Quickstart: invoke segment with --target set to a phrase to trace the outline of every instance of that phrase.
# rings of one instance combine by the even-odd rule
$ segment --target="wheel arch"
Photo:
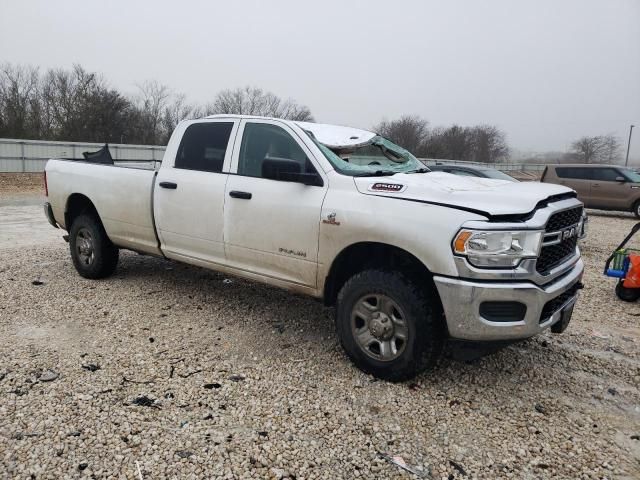
[[[414,255],[402,248],[381,242],[358,242],[345,247],[334,259],[325,280],[323,292],[324,305],[331,306],[335,304],[339,291],[347,280],[357,273],[366,269],[377,268],[399,271],[408,276],[418,284],[435,288],[433,281],[433,275],[426,265]]]
[[[66,230],[70,231],[73,222],[80,214],[94,214],[101,224],[102,224],[98,211],[93,203],[86,195],[79,193],[73,193],[68,197],[65,208],[64,217]]]

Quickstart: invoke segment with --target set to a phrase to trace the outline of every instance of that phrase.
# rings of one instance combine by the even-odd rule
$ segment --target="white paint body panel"
[[[72,161],[56,160],[49,160],[46,167],[49,192],[49,198],[56,220],[64,227],[65,210],[69,197],[73,194],[82,194],[92,201],[111,240],[119,246],[147,253],[159,255],[152,216],[152,190],[155,174],[154,170],[129,168]]]
[[[368,177],[355,179],[358,190],[363,194],[377,195],[423,201],[472,209],[494,215],[523,214],[534,210],[538,202],[551,196],[571,191],[564,186],[534,182],[512,182],[504,180],[455,175],[443,172],[431,172],[419,174],[397,174],[391,177],[372,178]],[[400,192],[370,192],[370,186],[379,182],[399,184],[407,188]]]

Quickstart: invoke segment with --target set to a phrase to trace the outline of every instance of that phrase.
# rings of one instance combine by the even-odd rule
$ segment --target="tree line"
[[[102,75],[88,71],[78,64],[71,69],[50,69],[44,72],[35,67],[7,64],[0,65],[0,137],[29,139],[161,145],[166,144],[176,125],[184,119],[197,118],[218,113],[229,113],[268,116],[306,121],[314,121],[310,109],[290,99],[284,99],[272,93],[253,87],[221,90],[210,103],[202,105],[189,103],[184,94],[177,93],[156,81],[147,81],[137,86],[137,93],[130,95],[124,94],[109,85]]]
[[[135,94],[125,94],[110,86],[103,76],[77,65],[70,69],[50,69],[42,72],[37,67],[7,64],[0,65],[0,137],[10,138],[160,145],[165,145],[179,121],[219,113],[258,115],[305,121],[315,121],[309,107],[256,87],[245,87],[223,90],[217,93],[211,102],[199,105],[188,102],[185,94],[177,93],[157,81],[146,81],[138,85]],[[371,128],[420,157],[493,163],[508,160],[510,152],[505,133],[495,126],[489,125],[436,127],[431,128],[427,120],[417,115],[405,115],[393,120],[384,120]],[[556,156],[551,161],[585,163],[617,163],[621,158],[621,145],[619,139],[611,134],[581,138],[572,143],[570,151]]]
[[[503,161],[509,157],[509,149],[505,133],[496,127],[491,125],[463,126],[455,125],[448,127],[429,128],[428,121],[418,116],[412,115],[405,115],[396,120],[390,121],[383,121],[373,129],[379,133],[407,149],[416,155],[423,158],[444,159],[493,163]]]

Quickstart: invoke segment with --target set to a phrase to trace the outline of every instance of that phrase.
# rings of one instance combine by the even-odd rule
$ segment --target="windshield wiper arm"
[[[417,168],[419,169],[411,170],[403,173],[427,173],[431,172],[431,170],[427,168]]]
[[[375,170],[377,171],[365,172],[359,173],[353,176],[361,177],[386,176],[392,176],[396,174],[398,172],[386,170]]]

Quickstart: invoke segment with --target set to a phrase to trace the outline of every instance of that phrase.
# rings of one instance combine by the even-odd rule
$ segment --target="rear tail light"
[[[47,174],[45,170],[44,172],[44,182],[45,196],[48,197],[48,191],[47,178]]]

